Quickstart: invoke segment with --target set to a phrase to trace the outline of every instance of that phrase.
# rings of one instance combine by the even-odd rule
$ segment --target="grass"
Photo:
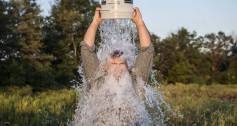
[[[237,85],[214,85],[210,86],[190,85],[177,84],[175,85],[168,85],[161,88],[166,100],[170,104],[177,116],[170,116],[167,122],[170,125],[175,126],[179,125],[180,126],[237,126]]]
[[[52,126],[65,125],[72,117],[74,112],[76,100],[76,95],[74,91],[69,89],[53,90],[49,90],[41,92],[35,93],[32,92],[32,88],[28,86],[23,88],[11,87],[0,91],[0,126],[8,125],[12,126]]]
[[[173,126],[237,126],[237,85],[223,85],[201,86],[193,84],[187,85],[179,84],[174,85],[165,85],[158,89],[162,91],[166,100],[170,105],[176,115],[167,112],[167,116],[166,120],[168,125]],[[67,124],[73,117],[74,111],[76,107],[77,96],[74,90],[72,89],[47,90],[39,92],[33,92],[31,86],[27,86],[22,88],[16,87],[11,87],[0,89],[0,126],[10,125],[15,126],[63,126]]]

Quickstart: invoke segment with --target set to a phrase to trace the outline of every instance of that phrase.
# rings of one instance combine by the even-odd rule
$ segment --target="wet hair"
[[[112,52],[110,56],[112,57],[110,58],[116,58],[121,56],[125,53],[122,52],[124,51],[116,50]]]

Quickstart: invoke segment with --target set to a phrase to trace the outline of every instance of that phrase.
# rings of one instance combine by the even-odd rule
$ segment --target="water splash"
[[[94,86],[88,93],[84,94],[83,99],[80,99],[73,124],[73,125],[88,126],[92,126],[96,125],[101,126],[123,126],[134,125],[147,126],[149,123],[148,113],[145,109],[144,104],[140,102],[134,91],[131,83],[132,81],[130,76],[127,71],[122,78],[118,82],[114,77],[109,75],[104,78],[103,83],[100,87]],[[100,83],[102,82],[97,82]]]
[[[100,27],[100,31],[101,41],[99,49],[97,53],[98,57],[101,61],[103,61],[115,50],[120,50],[124,52],[124,58],[127,60],[129,68],[133,65],[136,57],[137,50],[135,41],[137,37],[137,32],[134,24],[131,20],[127,19],[113,19],[109,20],[104,20],[101,25]]]
[[[139,86],[140,90],[143,90],[145,99],[142,101],[137,95],[133,86],[131,76],[129,72],[125,71],[122,78],[118,80],[110,75],[105,76],[103,69],[103,64],[110,55],[114,50],[120,50],[124,52],[123,57],[127,60],[129,69],[132,67],[135,61],[138,51],[135,41],[137,36],[137,32],[135,26],[131,20],[125,19],[113,19],[111,20],[104,20],[101,25],[100,28],[101,41],[100,46],[98,49],[97,55],[101,62],[95,78],[96,81],[91,82],[84,82],[83,88],[76,88],[80,95],[80,99],[77,105],[76,113],[73,121],[70,125],[77,126],[134,126],[165,126],[165,115],[163,110],[162,105],[168,106],[164,100],[160,92],[155,91],[152,87],[145,83],[141,78],[137,78],[137,82]],[[88,85],[93,84],[92,88],[88,91]],[[153,82],[157,83],[153,77]]]

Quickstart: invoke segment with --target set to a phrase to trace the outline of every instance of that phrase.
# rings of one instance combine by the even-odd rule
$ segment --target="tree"
[[[16,0],[18,1],[14,1],[14,3],[18,12],[19,20],[17,24],[16,32],[18,35],[18,40],[21,47],[20,50],[20,54],[23,60],[28,63],[37,70],[43,70],[48,67],[50,67],[50,61],[49,63],[50,56],[42,52],[43,44],[42,39],[43,41],[42,31],[43,21],[41,16],[40,15],[40,11],[39,7],[36,3],[35,0]]]
[[[233,45],[230,50],[231,51],[230,54],[229,59],[228,57],[229,62],[229,66],[227,74],[228,75],[229,83],[234,84],[236,84],[237,82],[237,38],[236,38],[233,44]]]
[[[195,69],[194,65],[190,61],[192,57],[190,55],[190,51],[196,50],[194,49],[192,41],[195,41],[195,33],[191,34],[186,29],[182,28],[175,35],[174,33],[170,35],[170,36],[158,43],[157,54],[155,58],[155,65],[164,80],[166,80],[170,82],[182,82],[187,83],[191,82],[191,77],[192,79],[193,74],[195,74]],[[198,50],[196,52],[199,50],[195,49]]]
[[[67,84],[74,79],[75,80],[79,80],[78,78],[79,76],[77,71],[80,63],[80,59],[79,42],[83,40],[84,34],[91,20],[92,15],[94,11],[94,6],[87,0],[61,0],[57,1],[55,6],[53,6],[52,15],[45,20],[44,32],[45,30],[44,42],[46,46],[45,51],[49,53],[53,54],[54,58],[53,62],[53,67],[55,71],[56,79],[60,84]]]
[[[12,83],[18,82],[21,80],[17,79],[21,77],[17,72],[13,77],[13,73],[15,73],[16,72],[11,70],[17,70],[19,67],[16,62],[16,61],[19,56],[19,44],[17,43],[16,34],[14,33],[15,25],[17,17],[14,16],[14,10],[12,4],[11,4],[8,2],[1,0],[0,3],[0,85],[6,85]],[[14,78],[16,79],[11,79],[11,77]]]
[[[210,73],[211,77],[209,81],[210,81],[210,83],[216,82],[221,83],[228,83],[228,77],[226,73],[224,73],[228,70],[229,66],[228,56],[231,52],[231,47],[233,46],[234,42],[232,36],[228,36],[223,32],[218,32],[218,34],[213,34],[215,33],[208,34],[205,36],[204,45],[205,52],[207,56],[208,62],[209,60],[211,64]]]
[[[13,33],[14,31],[14,35],[16,38],[15,42],[16,41],[19,46],[19,53],[18,61],[14,62],[13,66],[18,66],[14,64],[18,64],[19,67],[22,67],[21,71],[17,71],[17,73],[24,73],[20,76],[22,76],[21,82],[15,82],[19,84],[17,85],[28,84],[36,86],[40,86],[52,84],[54,83],[52,78],[51,67],[51,62],[52,56],[43,52],[43,45],[44,47],[42,40],[43,40],[42,31],[43,21],[41,16],[40,15],[40,11],[39,7],[36,3],[35,0],[11,0],[10,3],[13,7],[13,13],[14,17],[16,17],[14,25],[15,27]],[[9,76],[14,76],[10,74]],[[12,73],[14,72],[9,72]]]
[[[13,7],[9,2],[3,1],[1,0],[0,3],[0,59],[2,62],[12,58],[18,57],[19,45],[16,41],[16,35],[14,32],[16,21],[17,17],[14,15],[14,11]]]

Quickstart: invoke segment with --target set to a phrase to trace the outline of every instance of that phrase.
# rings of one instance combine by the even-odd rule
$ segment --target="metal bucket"
[[[133,0],[102,0],[101,3],[101,15],[102,19],[128,19],[132,18],[133,14]]]

